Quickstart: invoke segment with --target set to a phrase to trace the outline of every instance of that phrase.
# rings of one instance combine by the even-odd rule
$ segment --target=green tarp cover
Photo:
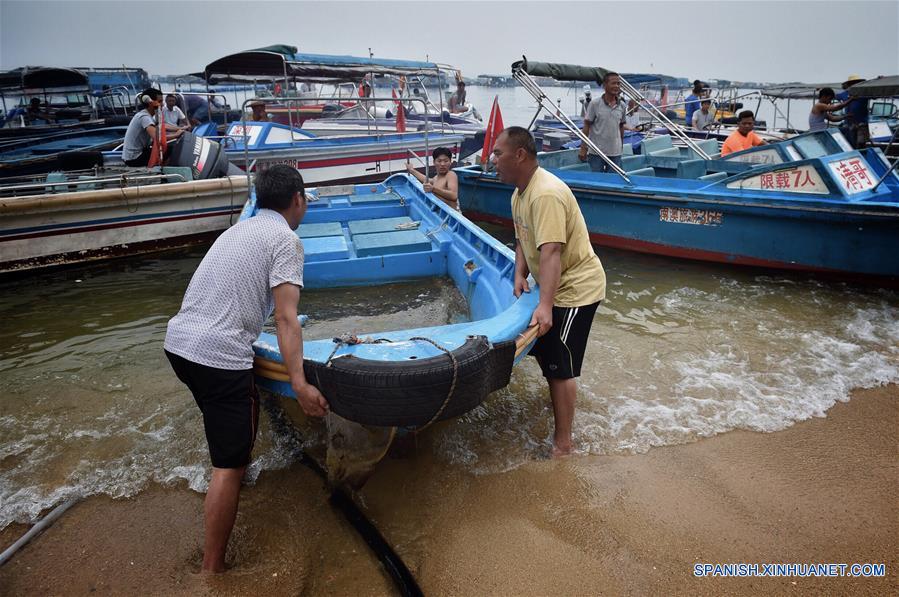
[[[564,64],[535,62],[525,59],[513,63],[512,68],[513,73],[517,70],[521,70],[534,77],[550,77],[559,81],[594,81],[600,85],[605,74],[609,71],[601,67],[592,67]]]
[[[777,99],[817,99],[819,90],[825,87],[829,87],[838,93],[842,85],[839,83],[823,83],[817,84],[795,83],[768,86],[760,90],[765,96]]]
[[[296,54],[298,51],[298,47],[282,44],[277,44],[269,46],[247,50],[247,52],[270,52],[288,55]]]
[[[899,76],[887,76],[862,82],[854,85],[849,88],[848,93],[851,97],[875,98],[894,97],[899,97]]]

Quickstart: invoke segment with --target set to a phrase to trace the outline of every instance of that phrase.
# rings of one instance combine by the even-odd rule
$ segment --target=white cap
[[[583,89],[585,94],[591,94],[591,89],[589,84],[585,85],[584,85]]]

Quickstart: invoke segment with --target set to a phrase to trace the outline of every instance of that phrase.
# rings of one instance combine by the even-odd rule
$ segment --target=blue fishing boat
[[[100,152],[112,149],[123,142],[127,126],[116,126],[82,130],[68,131],[31,139],[23,139],[0,144],[0,178],[26,175],[49,172],[53,170],[81,170],[104,164]]]
[[[489,393],[507,385],[513,364],[525,355],[535,337],[535,328],[526,330],[538,301],[537,290],[513,297],[514,253],[447,205],[424,191],[410,175],[395,175],[380,184],[324,188],[307,191],[309,206],[304,221],[295,232],[303,241],[305,254],[304,281],[307,288],[319,288],[381,284],[432,277],[449,277],[468,302],[470,320],[464,323],[380,333],[375,339],[353,338],[305,341],[303,350],[306,378],[319,387],[336,415],[360,424],[385,427],[417,427],[465,413],[482,402]],[[256,356],[254,368],[259,385],[281,396],[293,395],[274,334],[263,333],[254,345]],[[257,210],[254,198],[249,199],[240,218],[253,217]]]
[[[838,131],[830,130],[804,134],[779,143],[764,145],[722,158],[695,144],[686,148],[668,147],[656,153],[651,144],[665,144],[665,138],[644,140],[642,155],[623,157],[621,167],[610,173],[591,172],[572,150],[539,155],[540,164],[562,179],[576,195],[594,244],[671,256],[761,267],[818,272],[894,285],[899,279],[899,178],[880,149],[853,150]],[[456,169],[460,182],[460,203],[469,216],[511,225],[510,199],[513,188],[476,168]],[[575,66],[516,63],[513,75],[533,87],[531,73],[560,72],[559,68],[584,69]],[[601,80],[603,69],[588,69]]]

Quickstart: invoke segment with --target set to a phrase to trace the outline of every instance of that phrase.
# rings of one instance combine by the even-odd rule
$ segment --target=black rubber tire
[[[329,368],[322,363],[306,361],[304,369],[307,379],[318,387],[328,401],[333,412],[349,420],[368,425],[383,426],[416,427],[428,423],[440,409],[450,391],[453,378],[453,363],[449,355],[443,354],[427,359],[401,361],[376,361],[348,356],[333,359]],[[485,336],[472,336],[464,345],[453,352],[458,364],[456,388],[437,420],[456,417],[478,406],[489,393],[508,385],[514,358],[515,342],[507,342],[491,346]]]

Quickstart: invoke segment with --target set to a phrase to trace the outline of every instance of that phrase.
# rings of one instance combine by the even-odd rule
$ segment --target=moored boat
[[[207,242],[235,221],[247,197],[247,178],[245,174],[227,175],[227,161],[219,157],[218,144],[205,140],[184,147],[182,165],[153,170],[132,168],[99,168],[69,172],[53,172],[46,175],[10,181],[0,187],[0,274],[27,271],[58,265],[87,262]],[[195,162],[191,158],[201,156],[206,164]]]
[[[625,156],[620,172],[598,173],[579,161],[574,150],[539,155],[540,163],[559,177],[571,188],[581,205],[592,241],[596,244],[670,256],[771,268],[811,271],[893,285],[899,282],[899,264],[893,256],[899,251],[899,178],[879,149],[854,150],[837,130],[808,133],[774,144],[756,147],[721,159],[697,146],[691,149],[673,148],[659,155]],[[461,206],[470,217],[510,224],[511,187],[476,168],[458,168]],[[516,79],[528,77],[528,64],[515,63]],[[545,65],[536,62],[535,72],[546,73]],[[594,78],[601,79],[604,70],[595,68]]]

